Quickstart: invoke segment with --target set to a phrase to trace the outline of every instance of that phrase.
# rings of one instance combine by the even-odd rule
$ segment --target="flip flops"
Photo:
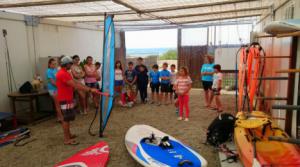
[[[78,145],[80,143],[74,140],[72,140],[68,142],[64,142],[64,145]]]
[[[218,110],[218,108],[216,107],[207,107],[211,110]]]
[[[77,135],[72,135],[71,134],[70,139],[73,139],[77,137]]]

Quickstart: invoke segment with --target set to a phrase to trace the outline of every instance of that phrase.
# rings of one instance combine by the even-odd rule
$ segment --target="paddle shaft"
[[[300,139],[286,138],[274,136],[269,136],[268,140],[269,139],[271,141],[275,141],[288,143],[293,144],[300,145]]]
[[[287,120],[284,118],[277,117],[273,117],[259,116],[251,115],[248,117],[261,118],[269,118],[279,120]]]

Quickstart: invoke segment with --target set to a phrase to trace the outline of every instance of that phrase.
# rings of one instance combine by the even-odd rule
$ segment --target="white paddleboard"
[[[189,147],[185,145],[173,137],[150,126],[146,125],[133,125],[127,132],[125,138],[125,144],[127,149],[130,154],[137,162],[146,167],[207,167],[207,161],[200,155]]]
[[[273,21],[265,26],[264,29],[265,32],[270,34],[275,35],[285,33],[291,33],[295,32],[300,31],[300,19],[291,19],[291,20]]]

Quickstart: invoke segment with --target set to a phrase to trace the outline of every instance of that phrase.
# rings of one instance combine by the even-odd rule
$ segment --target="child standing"
[[[102,88],[101,73],[101,63],[100,62],[96,62],[95,65],[97,73],[96,79],[97,79],[98,86],[99,90]]]
[[[151,95],[151,100],[152,98],[151,104],[155,103],[158,104],[159,104],[159,90],[160,84],[159,77],[160,79],[160,74],[158,70],[158,66],[159,65],[155,64],[152,66],[152,70],[149,75],[150,75],[150,79]]]
[[[140,96],[142,103],[146,104],[147,93],[148,79],[148,75],[145,67],[143,66],[139,66],[139,71],[137,75],[137,84]]]
[[[174,89],[174,85],[176,80],[177,74],[175,70],[176,68],[175,64],[172,64],[171,66],[171,70],[170,75],[171,73],[170,79],[171,83],[170,88],[169,92],[170,90],[170,101],[172,105],[173,101],[173,98],[177,99],[175,98],[177,98],[176,95],[177,97],[176,93],[173,97],[174,91],[175,93]]]
[[[118,93],[120,98],[119,103],[120,104],[122,105],[120,106],[125,106],[126,104],[126,96],[124,91],[123,93],[124,79],[123,74],[123,70],[121,61],[117,60],[115,63],[115,88],[114,88],[116,93]]]
[[[215,72],[213,76],[213,82],[212,89],[213,93],[212,98],[216,97],[215,98],[216,102],[216,108],[218,112],[222,112],[222,105],[220,99],[220,94],[221,96],[220,92],[222,88],[222,78],[223,76],[221,72],[221,66],[219,64],[215,64],[217,65],[213,65],[215,66],[213,67]]]
[[[167,70],[168,66],[168,63],[163,63],[163,69],[164,70],[160,71],[161,87],[161,100],[163,104],[168,104],[168,95],[170,88],[170,79],[171,73]]]
[[[213,67],[214,65],[213,61],[213,57],[209,55],[206,55],[204,61],[204,63],[201,68],[201,78],[204,91],[205,101],[205,107],[210,107],[211,102],[212,98],[212,93],[213,77],[214,71]]]
[[[189,92],[191,88],[192,81],[188,74],[188,71],[186,67],[181,67],[179,73],[179,74],[176,80],[175,85],[176,92],[178,96],[179,108],[179,115],[178,120],[183,120],[183,110],[185,107],[186,112],[185,113],[185,121],[189,121]]]
[[[58,121],[62,121],[63,117],[61,113],[60,108],[59,102],[57,96],[56,78],[56,74],[58,71],[56,67],[56,60],[54,58],[50,58],[48,62],[48,68],[46,72],[47,83],[48,91],[51,97],[53,98],[57,115],[57,117]]]
[[[137,78],[137,74],[135,70],[133,68],[133,62],[129,62],[128,64],[128,68],[125,72],[125,86],[128,97],[129,95],[129,99],[131,102],[135,102],[136,101],[135,96],[136,98],[136,92],[137,88],[136,84]]]

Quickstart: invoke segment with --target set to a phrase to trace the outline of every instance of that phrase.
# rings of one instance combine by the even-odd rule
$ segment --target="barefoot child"
[[[136,84],[137,78],[137,74],[133,67],[133,62],[129,62],[128,64],[128,68],[125,72],[125,79],[124,77],[125,82],[125,86],[128,97],[129,95],[129,99],[131,102],[135,102],[136,101],[135,96],[136,98],[136,92],[137,88]]]
[[[100,90],[102,86],[101,75],[102,75],[101,72],[102,74],[101,69],[101,63],[100,62],[96,62],[95,65],[97,73],[96,79],[97,79],[98,86],[99,90]]]
[[[181,67],[179,71],[179,73],[175,83],[175,89],[178,96],[179,108],[179,115],[178,120],[183,120],[183,110],[185,107],[185,121],[189,121],[189,92],[191,88],[192,81],[188,74],[188,71],[186,67]]]
[[[150,76],[150,80],[151,94],[151,104],[155,103],[158,104],[159,102],[159,92],[160,82],[159,80],[160,74],[158,70],[158,66],[159,65],[155,64],[152,66],[152,70],[149,75]]]
[[[167,70],[168,66],[168,63],[163,63],[163,70],[160,71],[161,87],[161,98],[160,96],[162,104],[168,104],[168,95],[170,87],[170,79],[171,73]]]
[[[217,65],[213,65],[215,66],[213,67],[215,72],[213,76],[213,83],[212,87],[213,95],[211,96],[215,97],[216,103],[216,108],[218,112],[222,112],[222,105],[220,99],[220,93],[222,86],[222,76],[223,76],[221,72],[221,66],[219,64],[215,64]]]
[[[126,104],[126,92],[123,91],[124,81],[122,64],[121,61],[117,60],[115,63],[115,88],[114,88],[116,93],[118,93],[118,97],[120,97],[120,100],[117,102],[122,105],[120,106],[125,106]]]
[[[170,91],[169,89],[170,93],[170,101],[172,105],[173,102],[174,97],[175,99],[177,98],[175,93],[175,95],[174,96],[175,91],[174,93],[174,85],[176,80],[177,74],[176,70],[175,72],[176,66],[177,65],[173,64],[171,66],[171,70],[170,75],[171,73],[170,80],[171,82],[170,87]]]
[[[62,116],[60,109],[59,100],[58,102],[57,95],[56,77],[56,74],[58,71],[56,67],[56,60],[54,58],[50,58],[48,62],[48,68],[46,72],[47,82],[48,91],[51,97],[53,98],[57,115],[57,119],[60,123],[61,122],[63,117]]]

